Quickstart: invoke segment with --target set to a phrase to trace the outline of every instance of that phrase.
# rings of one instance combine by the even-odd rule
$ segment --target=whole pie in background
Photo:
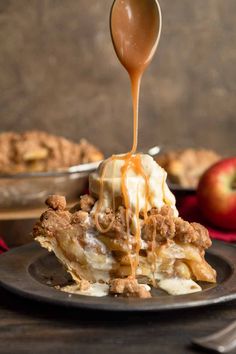
[[[104,157],[102,153],[94,146],[82,138],[78,144],[63,137],[54,135],[41,131],[27,131],[22,133],[6,132],[0,134],[0,173],[5,174],[10,174],[26,172],[33,172],[54,171],[80,164],[102,160]]]

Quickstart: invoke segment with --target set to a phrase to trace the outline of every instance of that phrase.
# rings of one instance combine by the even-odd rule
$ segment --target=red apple
[[[216,226],[231,230],[236,229],[236,156],[231,158],[223,159],[208,169],[204,174],[200,180],[197,192],[200,209],[207,220]]]

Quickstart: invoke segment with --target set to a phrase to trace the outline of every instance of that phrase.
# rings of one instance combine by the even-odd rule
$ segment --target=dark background
[[[21,130],[39,128],[77,140],[81,137],[86,137],[108,153],[125,151],[131,147],[132,123],[131,102],[128,78],[115,56],[110,38],[108,23],[111,0],[0,0],[0,130]],[[235,116],[236,106],[235,94],[236,90],[236,0],[206,0],[188,1],[160,0],[163,13],[163,30],[159,48],[151,66],[145,75],[142,86],[140,116],[140,149],[156,144],[173,147],[178,146],[202,146],[214,148],[227,154],[235,154],[236,122]]]

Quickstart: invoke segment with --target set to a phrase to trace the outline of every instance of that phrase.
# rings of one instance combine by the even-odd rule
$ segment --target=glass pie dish
[[[38,208],[43,206],[45,200],[48,195],[57,193],[62,195],[66,195],[68,200],[72,202],[76,200],[80,194],[86,190],[88,178],[88,174],[95,170],[97,168],[101,161],[98,161],[70,167],[58,171],[36,172],[17,173],[12,175],[6,174],[0,175],[0,211],[5,211],[16,210],[20,208]]]

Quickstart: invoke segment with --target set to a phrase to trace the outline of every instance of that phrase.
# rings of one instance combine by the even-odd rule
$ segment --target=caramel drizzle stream
[[[152,260],[152,283],[154,287],[156,286],[156,282],[155,275],[157,269],[156,264],[157,257],[156,250],[157,243],[156,242],[156,222],[155,218],[151,217],[153,218],[151,220],[153,225],[152,240],[151,244]]]
[[[136,72],[132,73],[129,73],[130,77],[132,94],[133,102],[133,145],[131,150],[128,154],[132,155],[136,153],[138,141],[138,123],[139,105],[140,85],[141,84],[142,72]]]

